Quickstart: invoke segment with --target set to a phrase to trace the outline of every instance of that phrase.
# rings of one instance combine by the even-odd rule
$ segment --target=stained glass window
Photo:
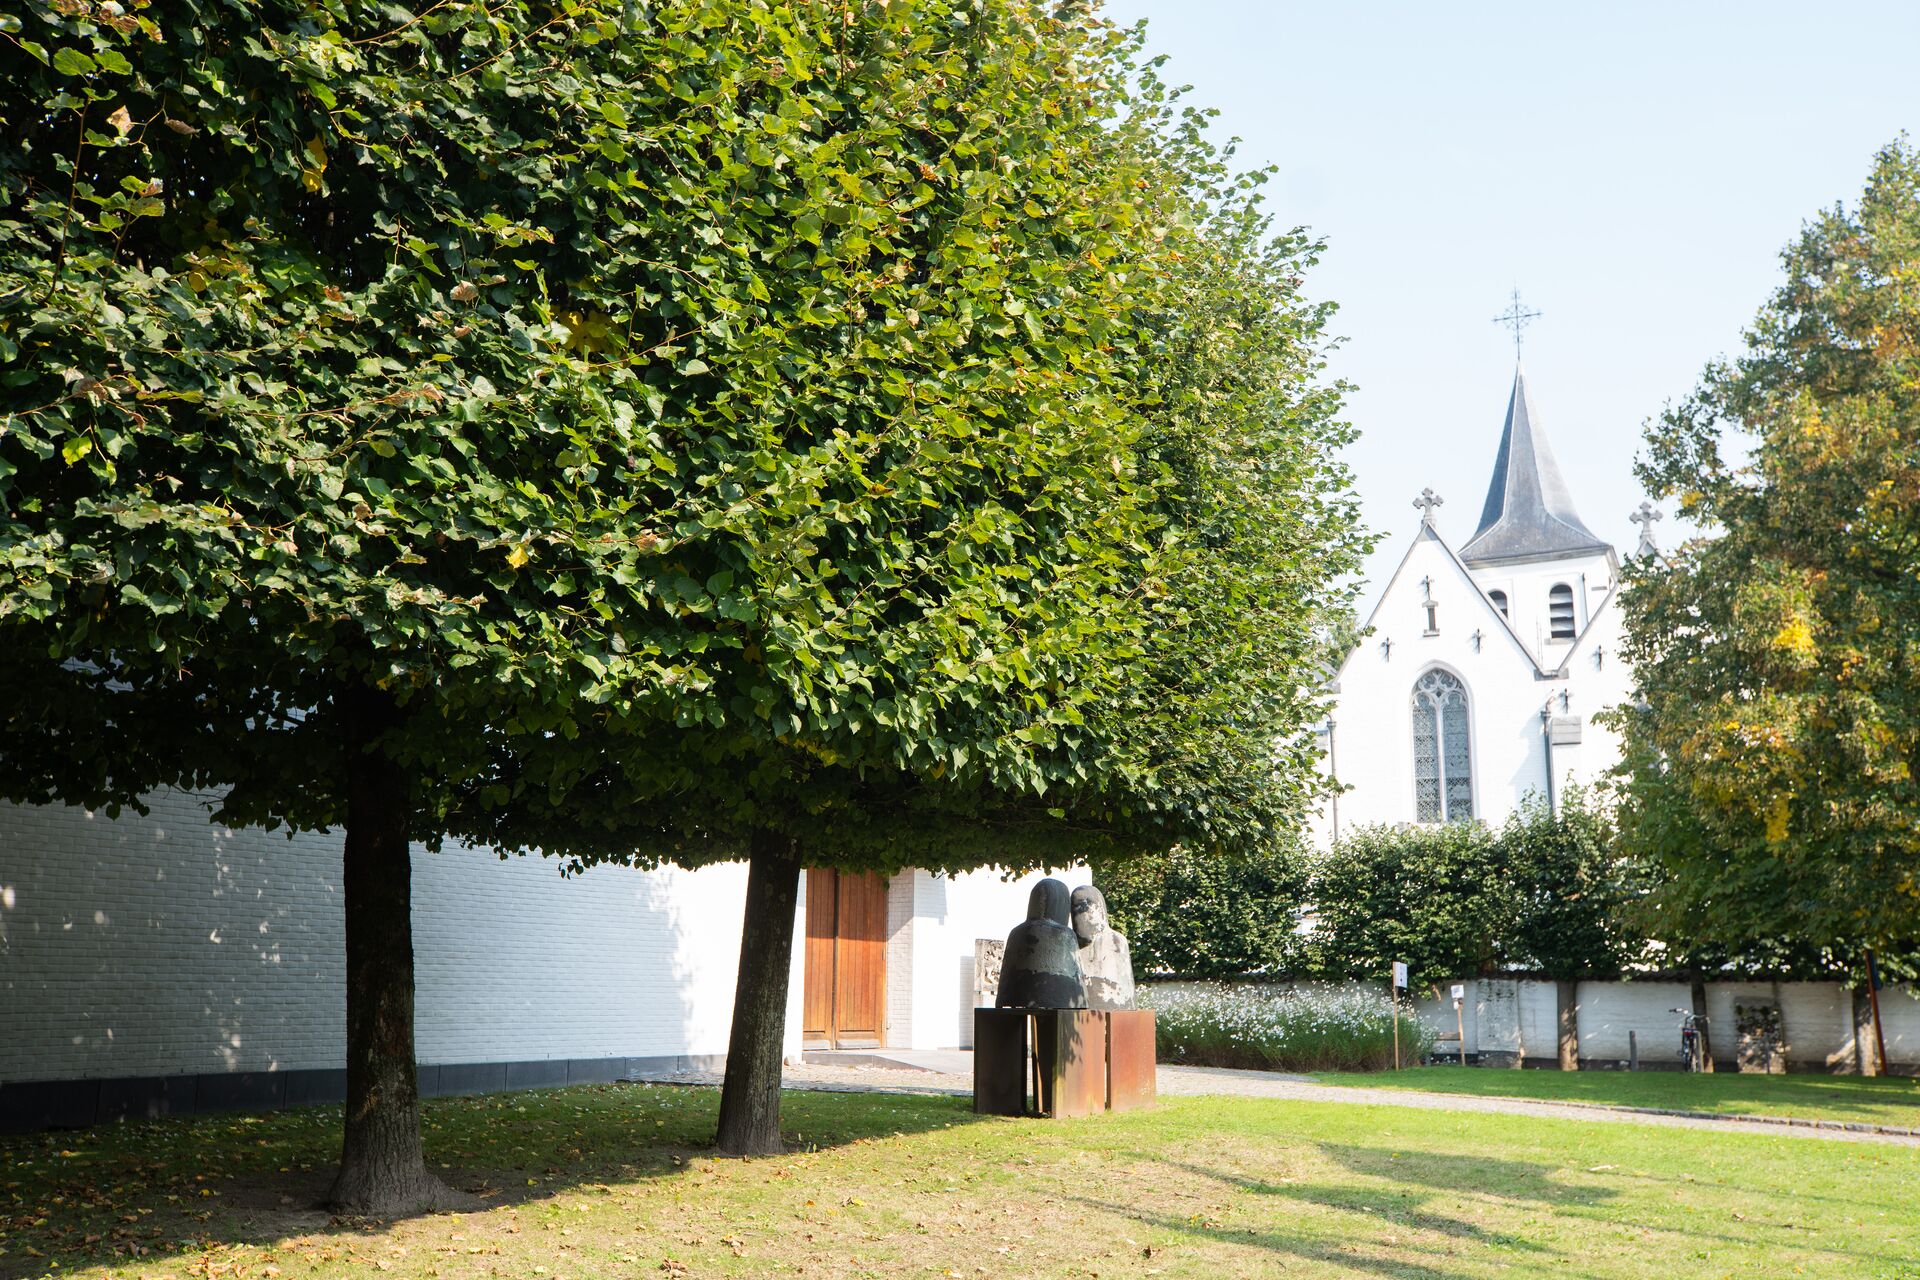
[[[1437,668],[1424,674],[1417,682],[1412,697],[1415,766],[1416,820],[1422,822],[1456,821],[1472,818],[1471,752],[1465,688],[1457,677]]]

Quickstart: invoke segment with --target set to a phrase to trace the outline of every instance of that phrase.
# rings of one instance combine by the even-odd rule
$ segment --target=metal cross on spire
[[[1516,348],[1516,361],[1520,355],[1524,328],[1532,321],[1540,317],[1542,313],[1537,310],[1529,310],[1523,307],[1517,286],[1512,292],[1510,306],[1506,311],[1492,319],[1494,323],[1506,325],[1512,329]]]

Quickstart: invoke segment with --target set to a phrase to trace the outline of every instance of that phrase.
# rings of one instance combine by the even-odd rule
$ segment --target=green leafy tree
[[[183,8],[164,29],[140,10],[42,6],[6,28],[8,262],[0,279],[8,677],[3,786],[16,798],[129,805],[160,784],[223,787],[219,820],[346,829],[349,1100],[337,1205],[394,1212],[444,1198],[421,1161],[413,1068],[408,839],[448,836],[586,861],[753,857],[749,923],[723,1136],[731,1149],[764,1149],[779,1006],[755,958],[784,948],[800,860],[1010,864],[1078,846],[1054,793],[1139,766],[1098,751],[1082,708],[1115,697],[1139,629],[1133,589],[1157,520],[1135,465],[1130,385],[1147,185],[1114,144],[1126,41],[1109,27],[1015,2],[965,5],[706,4],[643,16],[613,9]]]
[[[694,632],[705,656],[699,701],[626,706],[608,722],[625,746],[588,738],[562,768],[512,781],[527,840],[561,823],[598,823],[638,861],[750,858],[748,900],[719,1145],[736,1154],[778,1150],[779,1047],[800,868],[809,864],[868,870],[1024,868],[1184,843],[1207,851],[1274,840],[1301,809],[1300,752],[1279,753],[1311,709],[1286,667],[1363,547],[1334,447],[1345,438],[1336,395],[1316,385],[1322,311],[1294,292],[1313,248],[1299,236],[1270,238],[1249,185],[1234,182],[1190,115],[1130,63],[1138,41],[1099,22],[1009,5],[980,6],[968,23],[929,37],[916,6],[873,7],[836,36],[859,64],[907,69],[898,102],[872,94],[855,119],[870,169],[857,178],[908,215],[870,226],[833,215],[791,278],[768,279],[777,299],[794,289],[807,319],[777,348],[764,327],[730,345],[709,337],[701,357],[726,386],[799,386],[773,423],[733,409],[687,409],[710,448],[739,432],[745,457],[726,505],[675,529],[675,556],[727,579],[748,607],[714,617],[666,619],[656,644]],[[734,205],[731,238],[776,240],[791,223],[781,205],[744,214]],[[675,286],[718,288],[719,269]],[[939,83],[938,111],[912,86]]]
[[[421,1161],[412,1057],[408,839],[446,836],[584,861],[753,861],[723,1146],[748,1151],[777,1145],[777,1023],[799,865],[1021,866],[1119,844],[1218,843],[1271,831],[1291,792],[1255,788],[1292,697],[1200,700],[1232,737],[1223,789],[1199,766],[1203,746],[1141,723],[1135,678],[1158,635],[1148,601],[1189,609],[1213,567],[1180,538],[1139,377],[1170,312],[1171,251],[1204,203],[1159,181],[1182,154],[1131,101],[1130,39],[1094,20],[1019,2],[769,5],[748,0],[637,14],[608,7],[177,6],[162,24],[137,6],[39,5],[0,24],[6,260],[0,264],[0,546],[8,703],[0,746],[0,789],[18,800],[132,804],[161,784],[223,788],[219,820],[346,830],[349,1102],[336,1204],[389,1213],[443,1198]],[[1306,345],[1268,387],[1267,414],[1306,413],[1312,442],[1243,459],[1263,486],[1319,494],[1331,402],[1298,397]],[[1256,277],[1307,344],[1318,320],[1291,297],[1295,242]],[[1322,565],[1337,576],[1354,544],[1336,523]],[[1255,671],[1243,643],[1219,679]]]
[[[1570,787],[1557,814],[1539,797],[1528,798],[1498,829],[1476,822],[1423,826],[1361,828],[1339,842],[1315,865],[1308,890],[1316,917],[1310,948],[1315,970],[1334,976],[1380,978],[1395,960],[1405,960],[1417,983],[1495,972],[1530,972],[1561,980],[1615,976],[1647,951],[1628,911],[1635,887],[1617,854],[1607,811],[1599,799]]]
[[[1499,863],[1495,834],[1480,823],[1462,822],[1429,827],[1361,827],[1344,836],[1317,862],[1310,883],[1313,968],[1331,975],[1384,981],[1394,961],[1407,962],[1412,981],[1429,983],[1492,969],[1504,910],[1496,886]]]
[[[683,477],[663,518],[659,477],[685,473],[656,424],[667,398],[708,399],[706,371],[678,334],[723,320],[676,312],[638,287],[618,329],[578,289],[614,253],[635,260],[662,250],[606,221],[605,193],[644,186],[636,153],[649,146],[653,180],[714,165],[697,102],[640,74],[616,8],[433,9],[414,16],[374,4],[145,5],[32,4],[0,21],[0,582],[0,673],[11,691],[0,725],[0,791],[15,799],[126,806],[162,784],[221,789],[213,816],[228,823],[345,830],[348,1103],[334,1203],[349,1210],[397,1212],[446,1199],[422,1161],[413,1055],[409,840],[493,836],[518,754],[577,738],[615,696],[671,698],[700,679],[685,651],[647,646],[630,619],[718,607],[665,553],[676,521],[708,494]],[[595,353],[622,342],[652,350],[653,383],[611,386]],[[705,64],[696,36],[647,18],[633,35]]]
[[[1608,801],[1581,787],[1567,787],[1556,813],[1539,797],[1531,797],[1498,828],[1497,841],[1501,866],[1500,891],[1510,913],[1497,948],[1499,967],[1533,972],[1565,982],[1588,978],[1613,977],[1647,955],[1647,935],[1637,928],[1629,909],[1641,891],[1632,866],[1621,857]]]
[[[1127,936],[1136,973],[1213,979],[1260,975],[1292,975],[1304,966],[1298,912],[1305,903],[1307,873],[1303,854],[1291,849],[1225,855],[1182,848],[1171,852],[1124,858],[1101,858],[1094,866],[1095,879],[1103,888],[1114,926]]]
[[[1783,253],[1784,282],[1757,317],[1739,359],[1709,366],[1695,395],[1650,425],[1641,479],[1704,530],[1670,556],[1633,565],[1621,601],[1642,703],[1615,714],[1625,737],[1620,821],[1625,845],[1655,873],[1648,914],[1661,933],[1699,951],[1807,959],[1826,949],[1857,966],[1862,949],[1907,951],[1920,931],[1920,844],[1912,836],[1920,802],[1920,674],[1920,292],[1920,155],[1902,140],[1880,152],[1858,205],[1821,212]]]

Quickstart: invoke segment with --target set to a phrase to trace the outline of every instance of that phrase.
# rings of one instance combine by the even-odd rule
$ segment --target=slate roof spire
[[[1611,547],[1590,531],[1575,512],[1567,486],[1543,432],[1537,427],[1522,367],[1518,364],[1490,485],[1477,532],[1461,549],[1461,559],[1470,565],[1558,558],[1611,551]]]

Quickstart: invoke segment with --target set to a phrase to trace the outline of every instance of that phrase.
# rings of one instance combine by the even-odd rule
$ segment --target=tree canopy
[[[623,642],[615,620],[650,607],[650,532],[629,477],[652,456],[640,415],[604,394],[567,311],[567,283],[588,270],[594,209],[573,197],[600,184],[619,104],[600,101],[612,81],[574,75],[562,51],[606,40],[615,14],[438,10],[415,19],[378,5],[174,5],[163,23],[142,5],[34,4],[0,22],[0,361],[5,417],[0,443],[0,668],[7,682],[0,788],[13,799],[132,805],[158,784],[217,788],[222,821],[346,830],[349,1120],[336,1202],[353,1208],[405,1208],[441,1197],[420,1161],[412,1064],[408,836],[485,835],[482,815],[509,798],[477,786],[505,752],[572,735],[596,682],[651,689],[678,664]]]
[[[1863,948],[1909,954],[1920,931],[1920,786],[1914,775],[1920,752],[1920,299],[1920,154],[1902,140],[1880,151],[1859,203],[1820,212],[1781,255],[1785,280],[1756,318],[1739,358],[1709,365],[1695,394],[1649,425],[1640,478],[1702,530],[1667,557],[1632,564],[1622,596],[1628,645],[1643,704],[1615,713],[1625,736],[1620,823],[1624,845],[1658,871],[1650,906],[1661,933],[1734,954],[1822,955],[1857,970]]]
[[[1133,65],[1137,40],[1082,12],[1032,3],[708,3],[648,12],[595,4],[406,10],[352,0],[236,7],[186,0],[160,20],[140,5],[39,4],[0,20],[0,387],[0,666],[13,690],[0,727],[0,791],[16,799],[129,805],[160,784],[220,788],[219,819],[347,830],[349,1117],[339,1203],[386,1210],[431,1200],[413,1110],[407,839],[447,836],[585,861],[770,857],[945,867],[1054,860],[1095,840],[1150,844],[1266,833],[1299,802],[1290,734],[1306,713],[1286,663],[1357,544],[1338,466],[1337,393],[1312,389],[1323,313],[1294,294],[1311,245],[1274,238],[1198,127]]]
[[[753,853],[755,875],[736,1018],[755,1008],[752,1053],[737,1038],[730,1066],[762,1060],[756,1150],[775,1146],[776,1015],[788,967],[778,928],[801,863],[869,869],[1027,867],[1184,844],[1206,851],[1273,844],[1303,810],[1312,770],[1301,744],[1313,707],[1300,665],[1364,546],[1338,448],[1340,387],[1319,381],[1326,311],[1297,292],[1318,247],[1298,232],[1275,236],[1258,203],[1258,177],[1240,178],[1205,136],[1204,121],[1133,61],[1138,41],[1094,20],[1055,14],[1039,27],[1044,39],[1003,39],[995,62],[961,59],[943,37],[903,42],[943,62],[925,73],[973,104],[953,119],[992,122],[993,145],[924,149],[937,130],[922,125],[899,228],[825,231],[800,268],[839,280],[889,235],[880,279],[843,300],[849,315],[885,304],[908,322],[801,335],[782,361],[810,371],[757,448],[748,499],[677,528],[676,553],[720,569],[752,609],[683,621],[702,645],[711,685],[693,705],[635,702],[609,712],[602,737],[541,757],[548,774],[516,776],[511,838],[533,843],[558,824],[597,824],[628,860],[696,864]],[[932,198],[933,165],[994,172],[982,201]],[[707,344],[703,360],[728,384],[750,380],[764,334],[752,345]],[[875,25],[914,24],[912,8],[893,8]],[[1077,85],[1072,102],[1022,83]],[[894,127],[870,106],[860,128]],[[953,246],[997,245],[987,260]]]

